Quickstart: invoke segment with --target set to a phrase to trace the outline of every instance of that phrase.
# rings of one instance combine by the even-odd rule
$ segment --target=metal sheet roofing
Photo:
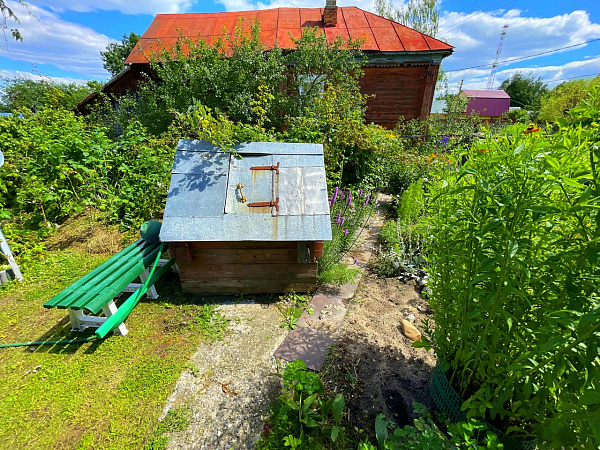
[[[461,90],[466,96],[474,98],[486,98],[490,99],[495,98],[510,99],[510,96],[503,90],[466,90]]]
[[[244,143],[233,148],[238,154],[225,152],[206,141],[180,140],[176,152],[160,236],[163,242],[197,241],[316,241],[331,239],[331,230],[322,145],[318,144],[274,143]]]
[[[193,38],[201,37],[210,43],[223,34],[231,35],[242,20],[243,28],[247,28],[252,22],[260,22],[261,29],[260,40],[268,49],[276,45],[285,49],[293,49],[295,45],[291,37],[300,38],[304,29],[316,27],[326,35],[328,41],[334,41],[338,35],[345,39],[349,36],[356,38],[364,38],[365,42],[362,47],[363,51],[395,52],[451,51],[454,47],[395,22],[355,7],[338,7],[336,27],[325,27],[323,20],[323,8],[279,8],[256,11],[174,14],[158,14],[127,59],[126,63],[147,63],[150,52],[171,47],[176,41],[179,34]]]

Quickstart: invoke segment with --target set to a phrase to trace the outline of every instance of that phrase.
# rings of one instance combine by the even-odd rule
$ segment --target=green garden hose
[[[14,343],[0,344],[0,348],[4,348],[26,346],[54,345],[66,345],[74,343],[79,343],[90,342],[99,339],[95,336],[89,336],[91,337],[67,340],[51,341],[42,341],[20,342]]]

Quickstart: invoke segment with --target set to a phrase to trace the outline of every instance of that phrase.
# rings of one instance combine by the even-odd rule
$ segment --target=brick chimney
[[[324,9],[323,16],[323,22],[326,27],[331,27],[336,26],[337,22],[337,10],[338,8],[336,4],[336,0],[326,0],[326,5]]]

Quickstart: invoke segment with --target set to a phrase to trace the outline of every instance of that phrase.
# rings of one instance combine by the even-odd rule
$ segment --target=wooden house
[[[139,82],[141,72],[150,72],[148,58],[151,52],[163,47],[170,48],[177,40],[179,33],[192,38],[200,37],[210,43],[223,33],[232,34],[239,21],[260,23],[260,39],[267,49],[277,46],[285,50],[296,47],[291,37],[300,38],[305,29],[315,27],[331,41],[340,36],[344,38],[365,39],[361,48],[368,59],[360,84],[361,92],[369,96],[367,102],[366,120],[393,129],[401,115],[406,119],[425,119],[430,113],[439,67],[442,59],[452,53],[453,47],[443,42],[390,20],[355,7],[337,7],[334,0],[328,0],[324,8],[279,8],[256,11],[210,13],[162,14],[157,15],[127,59],[130,68],[118,75],[105,90],[117,95],[127,91]],[[76,107],[77,111],[84,113],[97,96],[93,94]],[[123,77],[130,81],[118,81]]]
[[[216,294],[306,292],[315,290],[317,278],[317,257],[322,256],[323,242],[332,238],[322,144],[272,143],[243,143],[233,148],[234,152],[227,153],[205,141],[180,140],[177,148],[160,236],[161,241],[169,243],[170,254],[176,257],[183,290],[187,293]]]

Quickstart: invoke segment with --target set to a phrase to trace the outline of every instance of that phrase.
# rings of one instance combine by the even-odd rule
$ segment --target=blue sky
[[[132,31],[142,35],[157,13],[231,11],[287,6],[315,7],[325,5],[325,0],[209,0],[144,0],[136,2],[129,0],[31,0],[27,11],[12,0],[6,0],[22,21],[19,26],[24,38],[24,43],[15,42],[8,37],[0,46],[0,77],[31,77],[48,76],[62,81],[107,80],[110,75],[103,69],[99,53],[109,42],[120,39],[123,34]],[[491,67],[466,69],[473,66],[491,63],[495,56],[503,23],[509,24],[499,60],[523,57],[600,38],[600,2],[593,0],[580,1],[548,0],[541,2],[525,2],[521,0],[442,0],[439,4],[441,15],[439,36],[456,47],[455,54],[444,60],[443,67],[449,71],[450,87],[454,88],[462,80],[465,88],[485,88]],[[563,79],[600,73],[600,40],[550,54],[498,66],[495,86],[517,71],[531,72],[554,86]],[[373,0],[338,0],[338,6],[352,5],[367,10],[373,10]],[[394,6],[401,6],[403,1],[394,1]]]

